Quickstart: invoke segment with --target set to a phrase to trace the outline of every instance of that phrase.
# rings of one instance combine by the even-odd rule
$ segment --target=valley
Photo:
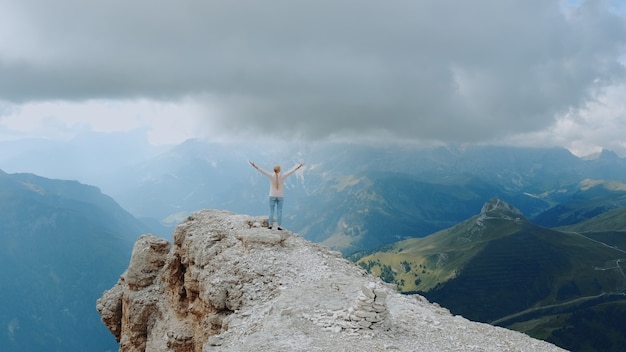
[[[614,321],[626,310],[624,264],[626,245],[626,200],[623,183],[616,175],[626,175],[626,162],[609,154],[592,160],[582,160],[561,149],[528,149],[493,147],[415,149],[411,148],[305,144],[257,148],[221,145],[191,140],[157,156],[128,167],[110,170],[95,182],[98,188],[73,181],[53,180],[30,174],[2,174],[4,207],[2,233],[5,266],[18,269],[3,274],[18,290],[34,281],[54,288],[41,297],[30,298],[34,308],[0,317],[12,335],[3,342],[3,351],[24,351],[27,330],[48,336],[65,336],[53,323],[71,317],[73,324],[82,322],[76,315],[84,311],[89,322],[81,327],[97,327],[93,340],[115,345],[94,316],[93,299],[121,273],[128,261],[132,240],[144,232],[169,239],[176,224],[197,209],[221,209],[254,216],[266,216],[267,185],[248,164],[249,159],[263,165],[306,163],[303,170],[287,180],[284,215],[286,227],[306,239],[330,247],[408,295],[417,293],[464,317],[521,331],[569,349],[589,344],[588,350],[608,351],[624,342],[620,338],[626,335]],[[85,346],[75,334],[58,343],[64,346]],[[7,290],[5,299],[17,308],[23,306],[19,292],[11,296]],[[81,292],[81,296],[64,305],[63,297]],[[39,316],[40,325],[28,325],[32,316]],[[593,339],[591,335],[607,337],[611,344]],[[38,338],[31,343],[51,343],[47,339]]]

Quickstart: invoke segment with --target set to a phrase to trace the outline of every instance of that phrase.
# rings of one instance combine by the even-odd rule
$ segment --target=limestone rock
[[[204,210],[190,216],[173,231],[173,243],[151,235],[140,236],[134,247],[129,266],[114,287],[104,293],[96,304],[103,321],[118,340],[121,352],[150,351],[202,352],[217,351],[413,351],[417,350],[440,351],[562,351],[557,347],[516,332],[484,324],[471,322],[429,302],[421,296],[406,296],[325,247],[305,240],[292,232],[267,229],[267,218],[245,216],[218,210]]]

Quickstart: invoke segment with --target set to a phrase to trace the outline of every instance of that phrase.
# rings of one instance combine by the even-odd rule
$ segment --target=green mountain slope
[[[529,221],[515,208],[497,199],[491,199],[483,208],[481,213],[453,227],[420,239],[410,239],[384,247],[381,251],[367,254],[363,253],[354,257],[358,264],[389,282],[395,282],[404,293],[416,292],[467,318],[514,328],[554,342],[559,335],[561,345],[567,348],[581,344],[567,345],[574,337],[563,329],[580,318],[574,313],[593,309],[598,310],[601,304],[623,304],[626,300],[624,293],[626,289],[626,251],[601,241],[619,237],[619,232],[603,233],[605,238],[588,236],[579,233],[558,231],[537,226]],[[554,321],[559,315],[561,324],[551,325],[545,321]],[[600,320],[594,324],[601,327],[609,321]]]
[[[545,211],[533,218],[533,222],[538,225],[546,227],[556,227],[575,226],[571,228],[582,229],[583,222],[593,219],[587,227],[592,228],[613,229],[606,224],[598,224],[610,219],[598,216],[622,207],[626,207],[626,184],[619,181],[612,181],[585,179],[577,184],[575,189],[571,191],[571,196],[553,207]],[[614,225],[622,226],[626,221],[618,219],[619,223]]]
[[[118,348],[115,340],[101,323],[95,308],[96,299],[116,281],[127,265],[134,239],[146,231],[143,225],[117,205],[111,198],[104,195],[96,188],[71,181],[52,180],[29,174],[8,174],[0,172],[0,279],[3,284],[0,297],[3,307],[0,311],[0,324],[6,328],[5,333],[0,335],[0,351],[101,351],[114,350]]]
[[[451,226],[465,218],[472,213],[472,209],[484,203],[484,195],[498,191],[484,182],[471,178],[447,184],[424,182],[411,176],[399,174],[382,173],[360,178],[350,177],[354,182],[348,187],[337,188],[337,195],[341,195],[342,202],[335,207],[325,207],[316,212],[328,224],[334,213],[336,228],[329,238],[313,238],[314,241],[320,241],[330,247],[349,254],[363,248],[363,243],[373,248],[406,238],[417,237]],[[320,228],[319,234],[327,232]],[[314,232],[307,229],[306,233]]]
[[[626,204],[617,208],[613,209],[591,218],[572,225],[560,227],[558,229],[565,232],[578,232],[582,233],[603,232],[621,231],[626,229]],[[626,249],[626,247],[621,247],[619,248]]]

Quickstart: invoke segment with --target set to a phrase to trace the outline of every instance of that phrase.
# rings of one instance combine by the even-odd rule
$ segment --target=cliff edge
[[[188,352],[229,351],[478,351],[563,351],[560,348],[517,332],[481,323],[471,322],[429,302],[421,296],[406,296],[325,247],[310,242],[290,232],[267,229],[267,218],[246,216],[218,210],[203,210],[190,216],[173,231],[173,243],[151,235],[141,235],[134,247],[129,266],[114,287],[104,293],[96,304],[102,320],[120,343],[120,351],[165,351]]]

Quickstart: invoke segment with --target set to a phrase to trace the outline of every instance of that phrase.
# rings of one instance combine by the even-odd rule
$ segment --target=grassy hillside
[[[560,231],[537,226],[518,214],[499,207],[486,205],[481,213],[453,227],[422,238],[410,239],[382,247],[379,251],[358,254],[352,257],[358,264],[388,282],[395,283],[404,293],[418,293],[467,318],[517,329],[536,337],[550,340],[568,348],[590,344],[581,340],[592,338],[580,335],[582,316],[593,316],[595,331],[611,325],[610,319],[603,319],[599,312],[614,307],[622,307],[626,300],[626,276],[623,271],[626,267],[626,231],[598,231],[582,233]],[[606,337],[610,346],[618,345],[619,338]],[[606,213],[603,217],[617,219],[618,215]],[[612,328],[613,333],[620,328]]]
[[[561,227],[557,229],[567,232],[592,233],[593,232],[622,231],[626,231],[626,205],[624,205],[593,217],[575,224]],[[621,247],[622,249],[626,249],[626,247]]]
[[[616,230],[625,229],[626,221],[619,215],[624,213],[618,209],[626,207],[626,184],[618,181],[611,181],[586,179],[578,183],[571,196],[556,205],[533,218],[533,222],[538,225],[552,228],[557,227],[564,228],[568,226],[573,226],[567,231],[587,231],[593,229]]]

